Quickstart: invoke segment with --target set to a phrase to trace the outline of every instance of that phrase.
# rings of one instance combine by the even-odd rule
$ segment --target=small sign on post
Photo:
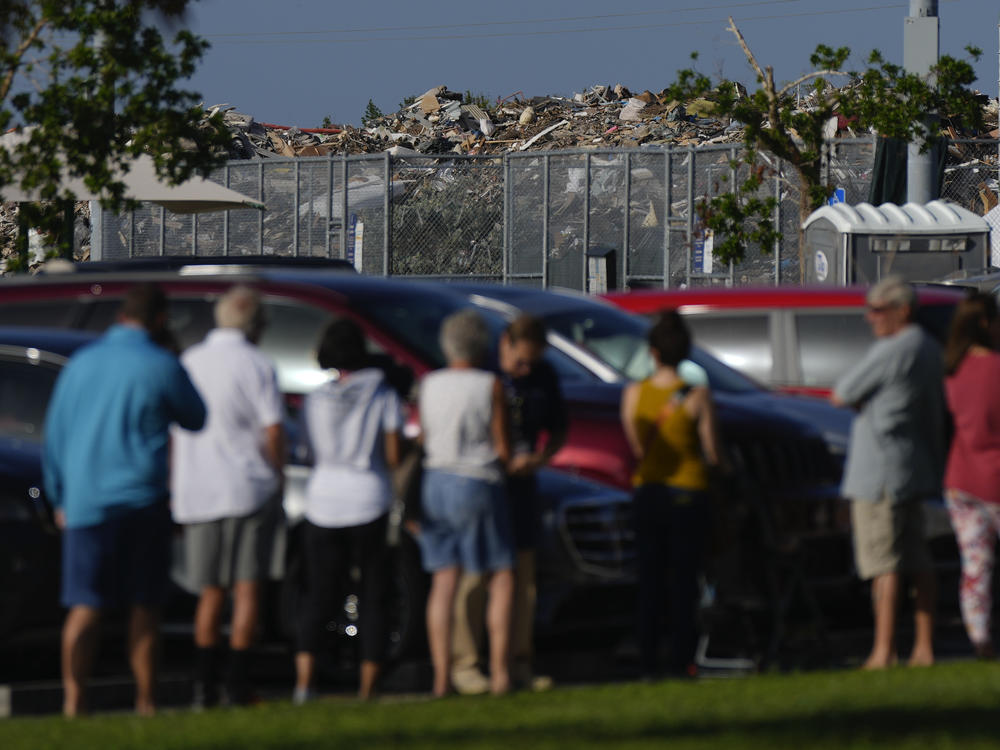
[[[708,274],[712,273],[713,265],[714,231],[710,229],[705,229],[702,237],[695,239],[693,253],[693,271],[697,273],[703,273]]]
[[[832,205],[840,203],[846,203],[846,190],[842,187],[837,187],[832,195],[828,199],[828,205]]]
[[[364,222],[358,221],[357,215],[352,213],[349,218],[347,237],[346,259],[351,263],[359,273],[363,271],[363,244]]]

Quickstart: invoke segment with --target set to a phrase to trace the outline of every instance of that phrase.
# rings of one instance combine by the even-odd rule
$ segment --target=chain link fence
[[[102,211],[94,258],[112,259],[161,255],[324,257],[347,259],[365,274],[468,278],[592,290],[608,286],[688,286],[798,283],[801,277],[799,252],[801,188],[794,170],[768,154],[759,153],[754,167],[766,177],[760,193],[778,199],[774,220],[782,235],[776,247],[750,247],[740,264],[723,264],[714,258],[697,219],[696,203],[738,186],[751,167],[737,164],[742,145],[726,144],[687,148],[547,151],[490,156],[366,155],[229,162],[212,179],[267,204],[266,212],[244,209],[197,215],[178,215],[148,204],[120,215]],[[997,202],[997,141],[951,141],[942,196],[982,215]],[[845,203],[867,201],[876,151],[874,138],[830,141],[823,157],[824,176]]]

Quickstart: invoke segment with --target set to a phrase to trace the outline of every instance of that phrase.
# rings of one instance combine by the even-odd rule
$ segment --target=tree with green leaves
[[[363,127],[369,127],[374,126],[384,115],[380,108],[376,105],[372,99],[369,99],[367,106],[361,120]]]
[[[820,44],[810,58],[812,71],[782,86],[776,85],[772,67],[761,67],[731,16],[728,29],[735,35],[758,81],[758,90],[748,93],[731,80],[713,84],[708,77],[691,68],[679,71],[675,82],[669,89],[669,97],[682,102],[705,97],[713,103],[716,117],[727,117],[742,124],[745,153],[731,168],[747,176],[712,197],[706,197],[696,209],[703,224],[715,233],[715,252],[724,262],[742,260],[748,246],[754,243],[767,253],[781,236],[774,222],[776,198],[761,195],[765,181],[775,173],[756,157],[763,150],[789,164],[798,179],[800,223],[814,210],[824,204],[834,189],[824,181],[822,163],[825,138],[824,129],[832,117],[843,116],[863,130],[872,130],[885,137],[920,142],[928,149],[950,119],[972,128],[982,127],[982,107],[969,86],[976,78],[972,64],[982,51],[968,46],[969,60],[942,56],[927,76],[913,74],[886,60],[878,50],[869,53],[864,70],[845,69],[851,54],[849,47],[832,48]],[[808,106],[799,106],[799,90],[806,84],[810,93]],[[799,253],[800,277],[804,274],[803,244],[800,230]],[[937,112],[942,118],[928,117]],[[839,87],[830,81],[843,82]]]
[[[134,156],[150,154],[161,179],[176,184],[196,173],[204,176],[225,159],[228,136],[219,114],[208,119],[198,103],[200,95],[183,87],[208,45],[181,25],[191,0],[7,0],[0,5],[0,132],[19,127],[31,136],[11,149],[0,149],[0,201],[6,184],[38,191],[45,201],[21,206],[21,220],[53,236],[63,236],[65,205],[75,197],[60,182],[64,172],[84,178],[87,188],[106,197],[104,207],[120,211],[127,199],[119,176]],[[25,267],[26,247],[10,266]]]

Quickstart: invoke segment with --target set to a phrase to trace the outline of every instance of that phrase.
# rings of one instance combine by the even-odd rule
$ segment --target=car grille
[[[780,490],[790,490],[800,488],[818,489],[824,486],[836,484],[840,479],[836,465],[823,441],[818,439],[793,439],[768,436],[756,439],[749,438],[728,441],[727,445],[734,468],[745,479],[767,489]]]
[[[602,500],[598,502],[584,501],[569,504],[562,509],[562,521],[561,528],[567,547],[580,569],[591,574],[613,577],[621,576],[633,567],[635,559],[635,548],[631,504],[630,500],[611,502]]]

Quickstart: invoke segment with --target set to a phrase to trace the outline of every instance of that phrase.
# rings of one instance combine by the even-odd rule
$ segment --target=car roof
[[[555,288],[544,289],[477,282],[449,282],[446,286],[453,288],[467,295],[476,295],[504,302],[525,312],[543,317],[547,315],[570,311],[578,311],[581,305],[590,306],[609,307],[608,303],[598,297],[590,296],[574,290]]]
[[[727,308],[834,307],[857,307],[865,304],[868,287],[810,287],[791,286],[787,287],[751,287],[655,290],[637,290],[629,292],[617,292],[604,295],[606,299],[619,306],[632,312],[645,313],[654,312],[665,307],[701,306]],[[920,304],[941,305],[955,304],[964,297],[964,292],[956,289],[915,285]]]
[[[205,268],[209,267],[245,269],[295,266],[301,268],[325,269],[353,273],[357,271],[349,261],[337,258],[255,255],[201,256],[169,255],[167,256],[137,257],[122,259],[76,262],[71,264],[65,262],[43,265],[39,273],[48,276],[56,274],[124,272],[177,271],[187,268],[198,267]]]

